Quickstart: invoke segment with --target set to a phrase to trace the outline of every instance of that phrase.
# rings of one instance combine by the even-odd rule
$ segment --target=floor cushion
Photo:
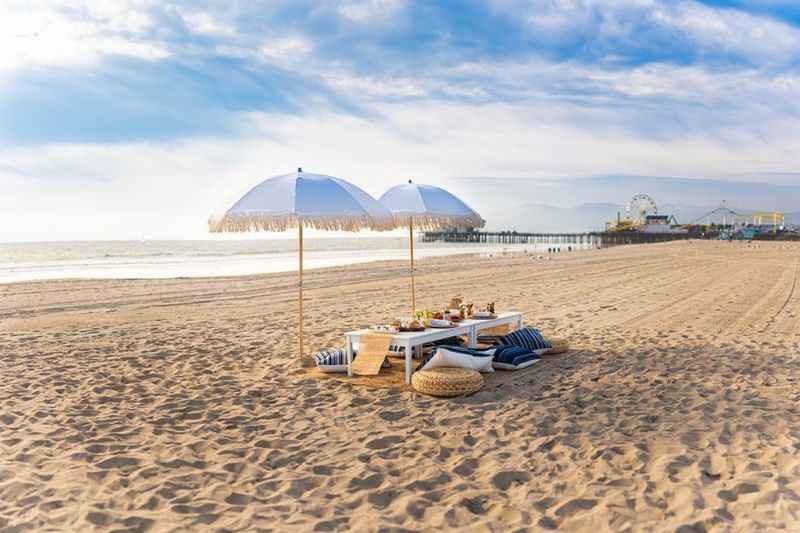
[[[495,369],[508,370],[517,370],[530,366],[539,360],[542,352],[547,350],[541,350],[531,351],[525,348],[519,346],[505,345],[501,345],[496,347],[494,354],[493,366]]]
[[[497,345],[493,353],[493,361],[505,364],[510,364],[513,362],[514,358],[526,355],[531,353],[531,350],[520,346],[508,345]]]
[[[540,331],[532,327],[527,327],[507,333],[499,338],[497,342],[501,345],[510,345],[522,347],[532,351],[552,348],[551,344],[545,340]]]
[[[537,354],[531,352],[525,356],[519,357],[512,363],[493,362],[493,368],[500,370],[518,370],[526,368],[540,361],[541,357]]]
[[[338,349],[329,349],[316,352],[312,356],[317,366],[322,372],[331,373],[343,373],[347,371],[347,354],[343,347]],[[388,368],[392,365],[387,358],[383,363],[381,368]],[[353,361],[357,356],[357,352],[353,352]]]
[[[566,339],[560,338],[551,338],[547,340],[551,345],[552,347],[545,352],[545,354],[550,355],[561,354],[566,352],[570,349],[569,343]]]
[[[345,349],[328,349],[314,353],[312,356],[320,370],[324,372],[328,372],[332,373],[337,372],[347,372],[347,355]]]
[[[481,372],[494,372],[492,364],[493,353],[452,346],[439,346],[431,356],[422,365],[421,370],[442,367],[449,367],[462,368],[474,370]]]
[[[450,397],[473,393],[478,391],[484,386],[484,380],[480,373],[474,370],[449,367],[440,367],[415,372],[412,377],[412,384],[415,390],[428,395],[444,397]]]

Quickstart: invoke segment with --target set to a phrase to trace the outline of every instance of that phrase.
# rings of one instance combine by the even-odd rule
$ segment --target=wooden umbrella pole
[[[299,246],[299,315],[298,336],[299,336],[298,343],[299,355],[301,362],[303,355],[303,229],[302,220],[300,220],[298,228]]]
[[[410,249],[410,263],[411,285],[412,315],[411,313],[412,319],[414,319],[416,311],[415,296],[414,261],[414,252],[413,229],[413,219],[409,216],[409,227]]]

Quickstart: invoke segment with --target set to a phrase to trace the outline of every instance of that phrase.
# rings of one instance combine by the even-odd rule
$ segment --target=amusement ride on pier
[[[786,217],[783,213],[762,211],[754,212],[737,211],[729,207],[725,203],[687,224],[679,224],[673,215],[660,213],[654,199],[647,194],[641,193],[633,196],[625,205],[625,218],[618,212],[616,220],[607,222],[604,231],[594,231],[579,233],[548,233],[505,231],[476,231],[472,228],[454,228],[437,231],[423,232],[419,238],[422,242],[432,242],[514,244],[574,245],[596,247],[613,245],[646,243],[688,239],[765,240],[800,240],[800,233],[788,229],[785,224]]]

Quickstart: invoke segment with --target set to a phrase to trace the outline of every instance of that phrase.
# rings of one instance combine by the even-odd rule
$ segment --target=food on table
[[[448,303],[448,308],[453,309],[459,309],[463,302],[463,300],[460,296],[456,296],[456,297],[451,298],[449,305]]]

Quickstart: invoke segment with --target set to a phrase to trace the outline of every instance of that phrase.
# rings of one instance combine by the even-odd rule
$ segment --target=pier
[[[491,232],[475,231],[428,231],[422,233],[419,238],[421,242],[439,242],[461,243],[555,245],[575,245],[582,246],[603,247],[630,244],[637,244],[663,242],[678,240],[685,240],[698,237],[685,233],[608,232],[562,233],[528,233],[512,231]]]

